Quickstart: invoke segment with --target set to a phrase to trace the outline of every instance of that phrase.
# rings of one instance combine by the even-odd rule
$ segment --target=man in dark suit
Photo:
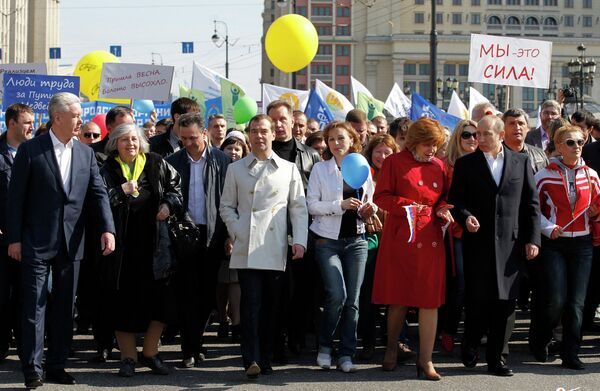
[[[13,163],[18,147],[25,141],[32,138],[34,126],[34,115],[32,110],[29,106],[17,103],[10,106],[6,109],[5,119],[8,130],[0,136],[0,206],[0,253],[0,362],[7,356],[10,343],[14,334],[15,339],[19,339],[18,300],[20,270],[18,262],[8,257],[7,250],[8,242],[5,234],[7,226],[6,216],[9,185]]]
[[[107,256],[114,250],[114,225],[105,188],[99,174],[93,151],[73,138],[82,125],[81,117],[82,111],[79,98],[71,93],[58,93],[50,100],[48,108],[52,126],[48,133],[23,143],[19,148],[14,161],[12,178],[10,182],[8,204],[8,255],[21,262],[23,303],[21,360],[26,386],[32,388],[42,385],[42,359],[44,344],[44,327],[49,275],[52,271],[52,303],[48,318],[48,350],[45,363],[46,380],[63,384],[75,384],[75,380],[64,370],[72,339],[73,305],[79,270],[79,261],[83,255],[83,242],[85,219],[84,201],[98,216],[97,220],[102,232],[97,249]]]
[[[183,355],[182,367],[191,368],[204,360],[203,335],[212,310],[216,308],[215,302],[218,270],[221,262],[225,256],[224,249],[227,231],[218,211],[228,165],[230,161],[229,157],[217,148],[207,145],[207,135],[202,115],[198,113],[187,113],[178,117],[179,136],[183,144],[184,148],[165,159],[177,170],[181,177],[181,186],[185,209],[202,233],[202,242],[194,259],[180,259],[179,303],[186,304],[181,306],[181,347]]]
[[[501,359],[507,320],[514,310],[518,289],[519,270],[523,252],[527,259],[533,259],[538,254],[540,242],[539,201],[528,156],[503,147],[504,129],[502,120],[495,116],[486,116],[478,122],[477,130],[478,150],[461,158],[456,162],[453,179],[449,195],[449,203],[454,205],[452,212],[455,219],[464,229],[463,242],[465,284],[465,335],[463,343],[462,359],[465,366],[474,368],[478,359],[477,349],[483,334],[489,329],[486,356],[489,373],[500,376],[512,376],[513,372]]]
[[[160,155],[164,158],[180,150],[183,146],[179,137],[179,118],[182,114],[189,113],[196,113],[200,111],[200,108],[197,102],[188,98],[182,97],[172,102],[170,111],[173,123],[167,130],[165,133],[154,136],[150,140],[150,147],[151,151]]]
[[[558,101],[552,100],[546,100],[541,104],[540,116],[541,126],[533,130],[529,131],[525,139],[525,143],[538,147],[545,151],[550,139],[550,137],[547,132],[551,121],[561,117],[561,107]]]

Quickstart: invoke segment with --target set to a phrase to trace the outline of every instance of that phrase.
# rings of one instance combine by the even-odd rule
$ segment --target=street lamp
[[[444,82],[440,78],[436,79],[436,88],[438,95],[441,95],[442,101],[442,109],[447,98],[451,98],[452,91],[457,90],[459,85],[457,78],[451,79],[448,77]],[[436,99],[436,105],[438,100]]]
[[[411,94],[411,86],[407,83],[405,81],[403,91],[406,96],[412,95]]]
[[[430,44],[430,95],[432,100],[435,96],[437,101],[436,89],[437,83],[436,77],[437,73],[437,46],[438,42],[436,22],[436,0],[431,0],[431,21]]]
[[[555,79],[552,84],[551,88],[548,89],[546,95],[546,99],[549,100],[555,100],[557,96],[558,87],[558,83],[556,79]]]
[[[214,20],[214,33],[211,38],[212,42],[216,46],[220,48],[224,43],[226,52],[225,53],[226,58],[225,63],[225,74],[226,78],[229,78],[229,53],[228,55],[229,44],[228,27],[226,23],[222,21]],[[218,35],[217,30],[217,23],[222,24],[225,28],[225,36],[224,40]]]
[[[577,49],[580,54],[578,58],[574,59],[567,63],[569,73],[571,80],[570,86],[574,88],[579,87],[579,96],[580,108],[583,109],[584,99],[583,100],[584,92],[584,85],[593,86],[593,81],[596,68],[596,63],[594,59],[588,58],[585,57],[586,48],[584,44],[580,44]],[[575,100],[577,105],[577,96]]]

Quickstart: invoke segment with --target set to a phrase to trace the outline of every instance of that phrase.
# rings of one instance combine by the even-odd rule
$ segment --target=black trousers
[[[0,352],[8,350],[11,341],[13,337],[19,342],[20,338],[20,318],[19,309],[20,293],[20,262],[10,259],[7,254],[7,246],[0,246]]]
[[[240,308],[241,320],[241,348],[243,364],[246,369],[252,362],[257,362],[261,368],[270,367],[273,349],[274,327],[278,313],[275,309],[279,307],[285,282],[283,271],[247,269],[238,269],[238,275],[241,291],[241,304]]]
[[[191,259],[180,260],[179,266],[178,289],[178,295],[181,343],[181,348],[184,358],[199,354],[202,349],[204,333],[212,311],[216,306],[216,289],[219,264],[221,258],[211,250],[202,245],[196,256]],[[202,243],[205,244],[207,235],[206,226],[199,225],[202,237]]]
[[[508,319],[515,309],[515,300],[497,300],[481,301],[467,300],[465,307],[465,331],[464,339],[465,345],[463,348],[477,349],[484,334],[488,332],[486,355],[486,362],[491,366],[495,366],[499,365],[503,348],[507,322]]]
[[[73,310],[80,263],[69,259],[66,254],[66,250],[62,250],[55,258],[47,260],[35,259],[24,257],[21,263],[23,305],[22,310],[22,330],[21,357],[22,369],[26,378],[36,374],[42,376],[42,360],[44,345],[45,323],[47,318],[48,324],[48,351],[46,357],[46,370],[61,369],[65,367],[73,335]],[[49,313],[46,318],[46,309],[49,293],[52,297],[52,302],[49,308]],[[49,278],[51,272],[52,278],[51,292],[49,292]]]
[[[593,256],[589,282],[583,312],[583,319],[582,323],[584,327],[588,327],[592,325],[594,321],[596,309],[600,303],[600,284],[594,282],[600,281],[600,246],[593,247]]]

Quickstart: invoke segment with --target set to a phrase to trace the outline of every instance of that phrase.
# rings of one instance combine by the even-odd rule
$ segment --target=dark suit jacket
[[[8,235],[8,243],[22,242],[22,257],[47,260],[56,257],[64,243],[70,260],[80,260],[83,256],[83,241],[85,221],[84,204],[87,198],[90,208],[98,214],[97,221],[102,232],[110,232],[114,233],[115,229],[106,191],[98,171],[98,167],[92,149],[77,141],[73,142],[71,166],[71,181],[69,194],[65,192],[49,132],[48,133],[21,144],[16,155],[13,167],[14,174],[9,186]],[[100,242],[97,237],[99,250]]]
[[[169,141],[172,130],[172,124],[165,133],[151,137],[149,141],[150,145],[150,151],[160,155],[164,158],[174,153],[174,149]]]
[[[535,129],[528,132],[525,139],[525,143],[543,149],[542,142],[542,136],[541,131],[542,133],[541,127],[539,127]]]
[[[227,155],[217,148],[213,147],[208,147],[207,152],[206,163],[204,167],[203,178],[206,204],[207,228],[207,246],[220,246],[222,249],[226,236],[226,228],[222,220],[218,211],[224,184],[227,167],[231,161]],[[181,191],[183,196],[184,208],[187,212],[188,207],[190,176],[190,164],[187,152],[184,148],[164,159],[175,168],[181,177]]]
[[[591,168],[595,170],[596,172],[600,172],[600,141],[595,141],[597,142],[592,142],[584,146],[582,153],[582,157],[587,165]]]
[[[3,233],[0,237],[0,244],[4,245],[8,244],[6,235],[7,221],[6,212],[7,214],[8,200],[8,191],[13,163],[13,158],[8,148],[7,139],[7,132],[4,132],[0,137],[0,229]]]
[[[496,185],[484,155],[480,150],[460,158],[456,161],[448,202],[455,206],[451,211],[455,219],[464,229],[462,238],[463,246],[466,295],[467,300],[478,300],[511,299],[516,298],[518,290],[517,278],[526,243],[532,243],[540,246],[540,222],[539,199],[536,189],[532,170],[529,163],[527,154],[516,153],[504,147],[504,163],[500,186]],[[466,218],[472,215],[480,222],[480,229],[475,233],[469,233],[465,224]]]

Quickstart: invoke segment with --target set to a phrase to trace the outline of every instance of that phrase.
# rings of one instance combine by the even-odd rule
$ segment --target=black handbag
[[[201,244],[201,232],[186,212],[182,217],[171,216],[168,222],[169,232],[173,249],[177,258],[180,260],[186,260],[192,258],[197,255],[199,247]]]

